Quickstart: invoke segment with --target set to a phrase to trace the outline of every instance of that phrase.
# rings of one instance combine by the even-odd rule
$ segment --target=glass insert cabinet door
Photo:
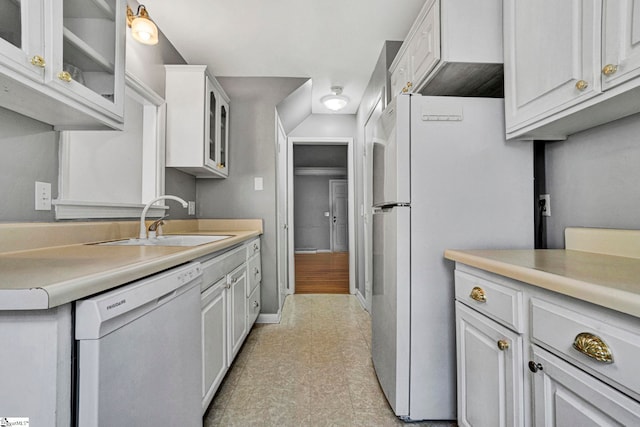
[[[205,164],[210,167],[215,169],[217,164],[216,154],[217,136],[217,120],[216,120],[218,104],[218,96],[210,79],[207,76],[206,81],[206,105],[207,109],[205,113]]]
[[[62,3],[60,8],[52,7],[51,15],[52,34],[56,35],[51,44],[50,55],[53,61],[52,67],[48,67],[47,77],[54,85],[72,91],[85,100],[117,116],[123,116],[124,94],[124,73],[125,23],[125,2],[121,0],[54,0],[45,4],[45,13],[49,12],[46,5]]]
[[[218,168],[226,171],[227,165],[227,158],[228,124],[228,105],[221,103],[220,110],[220,136],[219,157]]]
[[[43,37],[43,0],[0,0],[0,62],[13,71],[40,82],[44,80],[45,55]]]

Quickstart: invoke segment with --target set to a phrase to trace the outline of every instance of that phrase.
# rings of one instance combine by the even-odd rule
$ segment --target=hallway
[[[392,413],[377,382],[370,357],[371,318],[352,295],[292,295],[286,298],[281,324],[255,325],[219,390],[204,419],[204,426],[389,426],[404,425]],[[434,426],[440,424],[428,423],[412,423],[411,426]]]
[[[349,252],[329,252],[331,253],[295,254],[295,294],[349,294]]]

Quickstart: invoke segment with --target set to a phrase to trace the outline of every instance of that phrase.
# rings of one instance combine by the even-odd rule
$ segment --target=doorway
[[[353,138],[289,138],[290,159],[289,164],[289,245],[289,293],[344,293],[353,294],[355,290],[355,264],[353,150]]]

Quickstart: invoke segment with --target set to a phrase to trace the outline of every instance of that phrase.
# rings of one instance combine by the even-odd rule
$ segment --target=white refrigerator
[[[534,242],[533,149],[531,142],[505,141],[503,99],[399,95],[385,110],[377,125],[373,141],[373,253],[372,356],[379,383],[396,415],[405,420],[456,420],[456,362],[453,263],[442,258],[445,248],[531,248]]]

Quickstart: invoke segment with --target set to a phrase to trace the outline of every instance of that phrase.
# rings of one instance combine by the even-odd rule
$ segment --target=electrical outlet
[[[194,201],[188,201],[188,215],[195,215],[196,207],[196,202]]]
[[[35,210],[51,210],[51,184],[49,183],[35,181]]]
[[[550,196],[550,194],[541,194],[543,195],[539,195],[539,201],[544,201],[544,205],[542,207],[542,215],[548,217],[552,216],[551,215]]]

